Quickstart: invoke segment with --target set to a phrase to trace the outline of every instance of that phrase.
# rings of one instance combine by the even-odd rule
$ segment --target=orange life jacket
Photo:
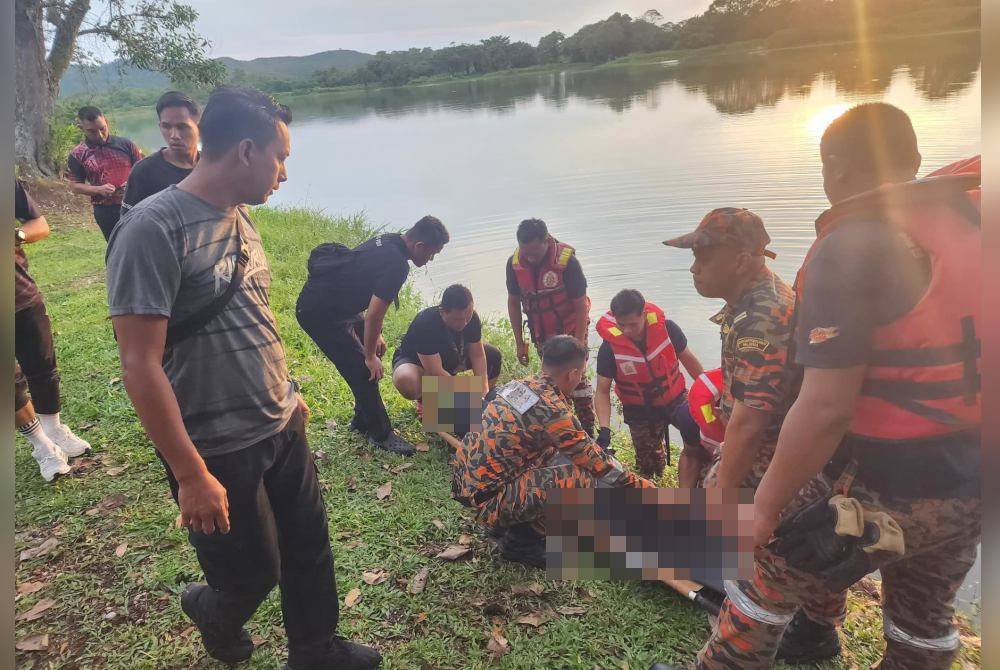
[[[572,302],[568,296],[563,276],[567,266],[575,251],[573,247],[551,238],[547,253],[537,267],[528,265],[520,262],[519,249],[514,252],[511,260],[530,334],[533,342],[539,346],[555,335],[566,334],[576,336],[584,335],[575,333],[575,312]]]
[[[890,184],[838,204],[817,220],[817,243],[846,221],[873,218],[906,234],[929,257],[931,277],[927,291],[910,312],[875,330],[866,374],[849,433],[863,439],[898,442],[932,439],[980,428],[981,422],[980,324],[981,314],[981,165],[978,157],[946,166],[923,179],[903,184]],[[803,279],[815,247],[814,243],[796,280],[797,299],[803,301]],[[812,341],[829,333],[810,333]]]
[[[725,433],[725,425],[717,409],[717,405],[722,393],[723,379],[723,373],[721,367],[705,372],[694,381],[688,393],[689,410],[693,419],[699,426],[701,430],[701,439],[703,446],[712,449],[718,449],[723,441]]]
[[[617,321],[610,311],[601,317],[597,324],[597,333],[611,345],[616,362],[615,391],[623,405],[666,406],[684,394],[686,383],[680,370],[675,348],[669,337],[666,323],[667,319],[662,309],[647,301],[644,310],[646,321],[646,350],[642,351],[617,325]]]

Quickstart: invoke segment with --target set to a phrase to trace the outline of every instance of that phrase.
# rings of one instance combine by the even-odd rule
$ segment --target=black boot
[[[807,617],[803,611],[799,610],[785,629],[776,657],[791,664],[813,663],[837,657],[841,654],[841,643],[835,626],[816,622]]]
[[[248,660],[255,648],[248,632],[243,627],[234,633],[214,621],[204,606],[202,598],[205,593],[211,591],[211,587],[204,584],[188,584],[181,596],[181,606],[183,611],[199,630],[207,653],[213,658],[224,663],[231,665]]]
[[[373,437],[369,437],[369,442],[376,448],[392,453],[405,456],[411,456],[415,454],[416,450],[413,444],[392,431],[385,438],[380,440]]]
[[[369,670],[379,667],[383,658],[376,649],[350,641],[338,635],[334,635],[321,653],[315,654],[297,654],[293,665],[292,652],[288,661],[283,670]]]
[[[530,524],[525,523],[511,526],[499,542],[502,556],[507,560],[522,563],[529,566],[544,569],[546,565],[545,558],[545,536],[533,529]]]
[[[656,663],[651,666],[649,670],[677,670],[675,666],[662,663]]]

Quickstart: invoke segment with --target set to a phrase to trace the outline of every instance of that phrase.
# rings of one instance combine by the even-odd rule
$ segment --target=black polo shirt
[[[303,311],[317,311],[326,318],[334,320],[350,319],[367,309],[373,295],[387,302],[394,302],[408,276],[410,266],[406,244],[401,234],[381,234],[353,248],[351,260],[338,269],[335,280],[329,277],[322,278],[323,287],[314,284],[314,279],[310,276],[300,296],[298,308]]]
[[[403,358],[419,363],[419,354],[430,356],[437,354],[441,356],[442,367],[453,375],[465,359],[467,344],[480,342],[482,338],[482,326],[478,314],[474,312],[470,321],[462,331],[453,331],[443,322],[438,305],[422,310],[412,321],[394,356],[394,362]]]

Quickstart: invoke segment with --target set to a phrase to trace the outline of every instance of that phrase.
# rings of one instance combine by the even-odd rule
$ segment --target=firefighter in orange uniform
[[[521,222],[517,230],[518,248],[508,260],[506,268],[506,282],[508,293],[508,312],[515,340],[518,359],[525,366],[529,359],[528,345],[523,336],[523,321],[526,317],[531,340],[540,356],[541,347],[551,338],[557,335],[571,335],[587,345],[590,301],[587,297],[587,283],[573,247],[558,241],[549,234],[545,223],[538,219],[528,219]],[[592,436],[595,422],[592,389],[588,380],[584,377],[571,395],[573,407],[585,430]]]
[[[629,428],[636,454],[637,469],[643,477],[656,477],[663,473],[669,446],[668,426],[675,426],[688,450],[700,448],[700,431],[687,406],[685,380],[680,368],[681,364],[692,378],[697,378],[704,370],[688,346],[683,332],[658,306],[645,300],[639,291],[625,288],[612,299],[610,310],[598,320],[597,330],[603,341],[598,353],[595,407],[600,427],[598,443],[606,449],[610,443],[611,393],[612,385],[622,405],[623,417]],[[692,462],[681,460],[677,479],[682,487],[694,487],[698,468],[684,468]]]

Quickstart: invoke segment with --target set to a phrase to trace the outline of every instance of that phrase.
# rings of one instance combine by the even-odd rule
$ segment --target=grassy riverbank
[[[293,307],[311,247],[325,240],[355,243],[372,232],[363,217],[332,219],[308,211],[259,209],[255,213],[271,263],[273,278],[271,300],[287,350],[290,367],[312,408],[309,433],[325,491],[342,598],[359,588],[360,600],[342,610],[342,633],[378,646],[386,656],[385,668],[646,668],[654,659],[677,662],[691,658],[710,631],[707,619],[686,602],[656,584],[545,581],[538,572],[502,562],[474,528],[468,512],[451,500],[447,453],[435,442],[411,459],[373,452],[345,428],[351,409],[350,391],[294,321]],[[197,635],[178,608],[177,593],[201,574],[183,531],[173,525],[178,511],[168,495],[164,475],[122,389],[115,347],[106,313],[103,268],[104,241],[86,213],[48,209],[53,236],[29,249],[32,272],[43,288],[53,322],[63,382],[64,418],[96,447],[92,455],[77,461],[74,473],[49,486],[40,479],[26,443],[17,438],[16,551],[50,548],[39,556],[19,560],[17,613],[36,613],[17,622],[16,640],[48,634],[46,649],[18,652],[18,667],[116,670],[222,668],[206,660]],[[882,643],[879,611],[870,585],[853,593],[845,629],[846,651],[843,663],[824,667],[866,667],[878,657]],[[279,602],[275,592],[248,625],[260,647],[247,668],[275,668],[284,655]],[[407,436],[421,439],[412,407],[383,383],[393,421]],[[385,340],[396,343],[421,301],[408,290],[399,311],[389,310]],[[500,345],[506,354],[505,377],[521,372],[511,354],[509,330],[490,326],[487,338]],[[433,556],[451,543],[467,543],[473,551],[466,559],[450,563]],[[497,659],[486,647],[495,630],[509,642],[509,652]],[[430,572],[425,590],[410,594],[406,581],[425,567]],[[549,620],[538,628],[515,622],[517,618],[538,612]],[[978,639],[970,638],[964,661],[972,668],[978,663]],[[367,585],[361,576],[384,570],[387,580]],[[513,587],[536,581],[540,586],[526,595],[513,593]],[[375,489],[392,481],[390,497],[379,501]],[[617,435],[625,461],[633,461],[627,440]]]

